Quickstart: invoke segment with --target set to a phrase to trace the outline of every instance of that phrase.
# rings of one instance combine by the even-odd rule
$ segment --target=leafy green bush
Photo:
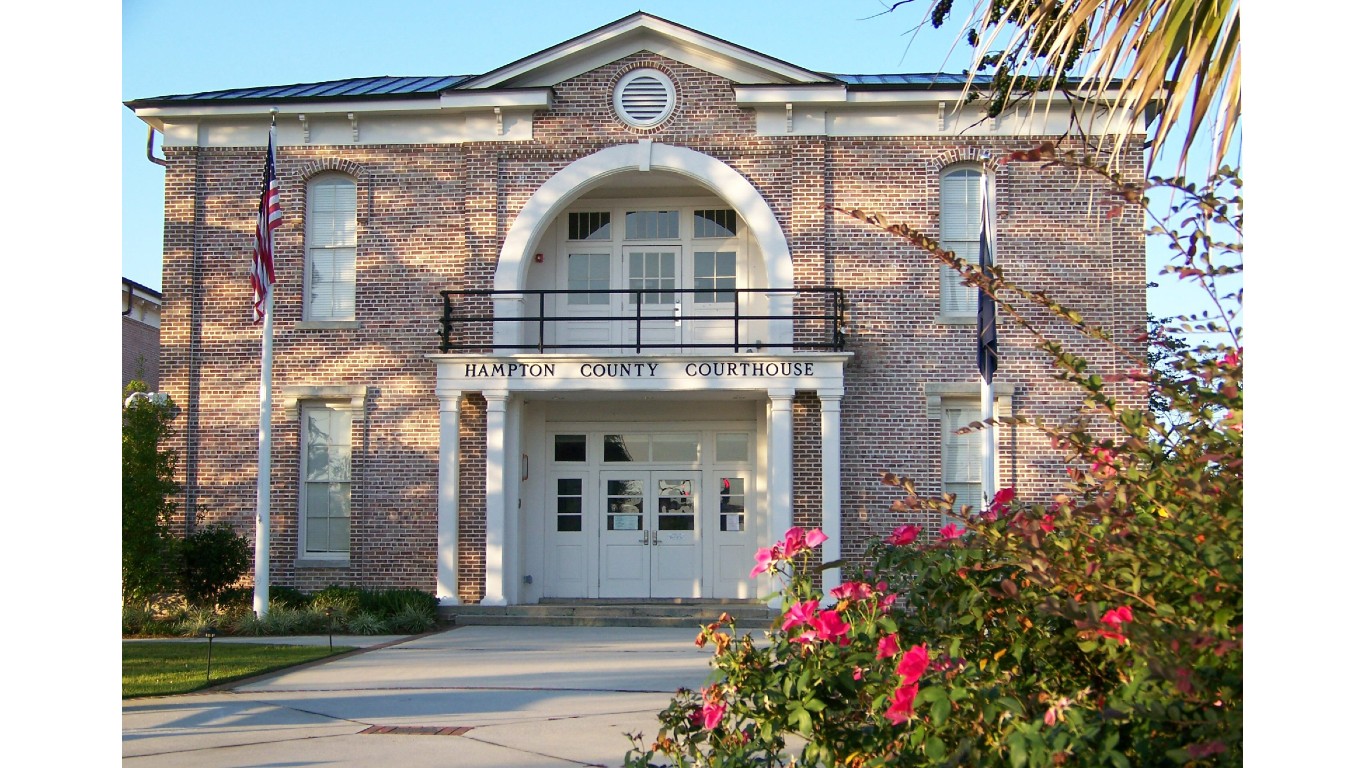
[[[146,633],[149,628],[153,626],[156,618],[155,613],[149,607],[137,605],[125,605],[122,609],[122,634],[127,635],[138,635]]]
[[[389,620],[388,625],[395,634],[417,634],[429,631],[436,626],[436,618],[433,611],[429,612],[425,605],[415,602],[405,602]]]
[[[205,630],[211,627],[219,630],[223,624],[223,617],[213,607],[192,607],[183,612],[174,622],[172,634],[184,637],[195,637],[202,636]]]
[[[252,562],[251,551],[247,541],[226,524],[217,524],[205,527],[186,537],[181,547],[183,560],[182,573],[182,589],[187,600],[193,605],[214,606],[225,590],[244,576]]]
[[[277,607],[289,609],[300,609],[308,607],[313,599],[307,594],[293,587],[275,585],[271,585],[268,590],[270,607],[273,611]]]
[[[345,624],[345,632],[349,634],[364,635],[377,635],[387,633],[389,629],[388,624],[384,618],[373,612],[360,610],[347,616]]]
[[[384,616],[396,616],[410,605],[415,606],[435,620],[437,603],[435,596],[430,593],[414,589],[390,589],[388,590],[362,592],[359,607],[363,610],[371,611]]]
[[[169,531],[170,517],[178,507],[172,497],[181,490],[174,479],[177,456],[175,452],[162,446],[168,437],[176,406],[167,397],[147,398],[147,387],[142,381],[132,381],[125,390],[125,397],[140,394],[125,402],[122,419],[122,593],[125,602],[149,600],[158,593],[173,590],[177,574],[177,540]]]
[[[1087,418],[1060,425],[1016,419],[1009,422],[1045,432],[1068,467],[1069,481],[1052,496],[1023,502],[1006,488],[980,513],[947,497],[923,497],[908,478],[888,474],[883,480],[906,494],[892,509],[943,516],[937,537],[908,524],[871,546],[871,572],[824,595],[813,583],[813,550],[824,534],[797,529],[756,554],[757,570],[783,579],[783,614],[763,645],[736,633],[729,616],[703,629],[697,644],[715,646],[712,683],[697,692],[681,691],[660,717],[662,729],[648,748],[640,736],[626,763],[638,768],[662,758],[678,765],[1055,766],[1241,765],[1242,760],[1243,506],[1241,292],[1220,297],[1214,279],[1241,271],[1241,182],[1227,170],[1202,189],[1177,181],[1154,183],[1182,194],[1174,226],[1164,229],[1180,259],[1172,271],[1201,282],[1216,299],[1216,310],[1177,329],[1227,334],[1228,342],[1179,350],[1160,365],[1102,377],[1051,339],[1039,338],[1062,379],[1078,389],[1089,407]],[[1011,291],[1051,310],[1097,342],[1109,338],[1042,294],[1029,294],[995,274],[969,268],[947,255],[970,283],[998,295]],[[890,229],[942,254],[931,241],[905,227]],[[1164,410],[1151,410],[1141,388],[1156,388]]]
[[[330,608],[334,611],[334,615],[342,618],[360,609],[363,592],[360,588],[331,585],[313,595],[311,602],[312,607],[319,610],[325,610]]]

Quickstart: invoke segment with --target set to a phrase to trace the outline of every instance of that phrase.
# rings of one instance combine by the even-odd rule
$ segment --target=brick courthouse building
[[[975,436],[953,431],[978,417],[974,295],[921,251],[833,210],[832,206],[878,211],[930,233],[968,258],[976,254],[981,175],[990,183],[997,261],[1009,274],[1129,339],[1145,324],[1144,250],[1137,214],[1108,218],[1099,187],[1064,171],[997,159],[1067,131],[1066,108],[1027,105],[986,121],[975,104],[956,108],[962,77],[816,73],[641,12],[480,76],[361,79],[139,99],[127,105],[162,135],[167,163],[160,385],[183,410],[176,421],[187,525],[227,520],[250,539],[254,524],[260,327],[251,323],[248,272],[271,108],[278,109],[278,167],[285,223],[276,233],[271,575],[273,582],[310,590],[333,584],[431,589],[444,603],[525,604],[548,598],[753,598],[769,590],[748,577],[755,550],[795,524],[827,531],[824,558],[858,557],[869,540],[908,520],[887,510],[894,494],[877,483],[882,470],[913,476],[922,492],[955,491],[965,500],[981,497]],[[1081,407],[1022,329],[1004,324],[996,392],[1001,413],[1063,421]],[[1018,427],[1000,431],[999,480],[1031,499],[1058,488],[1063,467],[1043,436]],[[1063,335],[1102,372],[1123,365],[1112,350]],[[1131,176],[1142,171],[1141,141],[1120,160]]]

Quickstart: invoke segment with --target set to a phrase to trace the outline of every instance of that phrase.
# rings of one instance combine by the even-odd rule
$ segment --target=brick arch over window
[[[371,192],[368,172],[364,166],[353,161],[335,157],[327,157],[308,161],[297,170],[297,180],[300,187],[305,187],[313,177],[326,173],[340,173],[350,177],[356,186],[357,200],[357,224],[368,225],[368,205],[362,205],[360,201],[369,201]]]
[[[1001,168],[999,151],[993,153],[990,149],[983,147],[956,147],[944,151],[930,158],[928,165],[928,169],[931,175],[936,177],[950,166],[962,163],[975,163],[985,169],[988,173],[995,174],[1000,172]]]

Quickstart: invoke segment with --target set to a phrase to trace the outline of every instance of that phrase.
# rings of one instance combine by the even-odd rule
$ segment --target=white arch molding
[[[719,196],[744,220],[760,250],[765,272],[766,288],[793,288],[792,260],[785,236],[773,212],[757,189],[737,171],[718,159],[685,147],[654,143],[646,138],[635,144],[625,144],[607,148],[572,162],[545,182],[524,205],[509,230],[500,253],[493,284],[494,290],[517,291],[525,286],[535,246],[559,213],[586,191],[612,176],[640,172],[663,171],[686,176]],[[516,323],[495,323],[494,334],[496,344],[515,343]],[[495,301],[495,317],[516,317],[520,312],[520,301]]]

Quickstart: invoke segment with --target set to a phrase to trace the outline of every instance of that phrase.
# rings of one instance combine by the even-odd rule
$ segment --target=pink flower
[[[815,614],[819,600],[810,600],[812,601],[794,603],[789,609],[781,626],[782,630],[787,631],[794,627],[802,626],[810,622]]]
[[[909,719],[914,717],[914,701],[918,693],[918,683],[908,683],[898,687],[894,693],[892,702],[885,714],[886,718],[895,724],[905,723]]]
[[[906,652],[899,663],[896,671],[907,683],[918,681],[928,666],[928,653],[926,645],[922,644],[913,647]]]
[[[801,551],[805,548],[805,531],[799,527],[793,527],[786,532],[783,542],[779,543],[781,558],[789,558]]]
[[[900,546],[912,544],[919,535],[921,529],[917,525],[909,524],[897,527],[887,539],[888,543],[895,546]]]
[[[1091,465],[1091,472],[1099,476],[1107,477],[1116,473],[1111,465],[1115,458],[1115,454],[1113,450],[1101,447],[1093,447],[1091,451],[1094,461]]]
[[[1134,618],[1131,609],[1127,606],[1123,606],[1107,611],[1101,618],[1102,623],[1114,629],[1109,630],[1103,629],[1096,631],[1100,637],[1113,639],[1121,643],[1128,643],[1127,637],[1120,630],[1125,623],[1131,622]]]
[[[706,686],[700,690],[703,700],[701,711],[702,726],[708,730],[714,730],[720,723],[727,709],[727,704],[721,697],[720,692],[716,686]]]
[[[879,599],[878,604],[879,610],[884,613],[890,610],[895,603],[897,597],[897,593],[889,593]]]
[[[960,528],[954,523],[949,523],[940,529],[941,537],[945,540],[950,540],[960,538],[966,531],[966,529]]]
[[[851,599],[852,600],[861,600],[871,598],[873,593],[870,587],[866,583],[860,582],[848,582],[830,589],[829,596],[837,600]]]
[[[849,640],[846,636],[850,629],[850,625],[843,621],[838,612],[833,610],[819,612],[811,623],[811,625],[815,631],[817,639],[825,641],[834,640],[839,640],[841,645],[849,644]]]
[[[805,543],[808,548],[813,548],[821,544],[830,538],[818,528],[814,528],[806,532]]]
[[[1135,619],[1131,610],[1128,606],[1121,606],[1118,608],[1109,610],[1101,617],[1101,622],[1114,627],[1119,628],[1122,624],[1130,622]]]
[[[1055,529],[1054,518],[1054,514],[1045,514],[1041,520],[1040,525],[1041,530],[1046,533],[1052,533]]]
[[[862,680],[863,674],[863,668],[859,666],[855,666],[853,672],[853,678],[856,682]]]
[[[988,522],[995,521],[1000,514],[1007,510],[1015,495],[1015,491],[1013,487],[1008,487],[1000,490],[996,493],[987,511],[983,516],[983,519]]]
[[[769,570],[774,560],[772,549],[768,548],[760,548],[755,555],[756,565],[751,571],[750,578],[755,578]]]
[[[880,659],[893,657],[900,653],[899,641],[897,635],[886,635],[878,641],[876,658]]]

